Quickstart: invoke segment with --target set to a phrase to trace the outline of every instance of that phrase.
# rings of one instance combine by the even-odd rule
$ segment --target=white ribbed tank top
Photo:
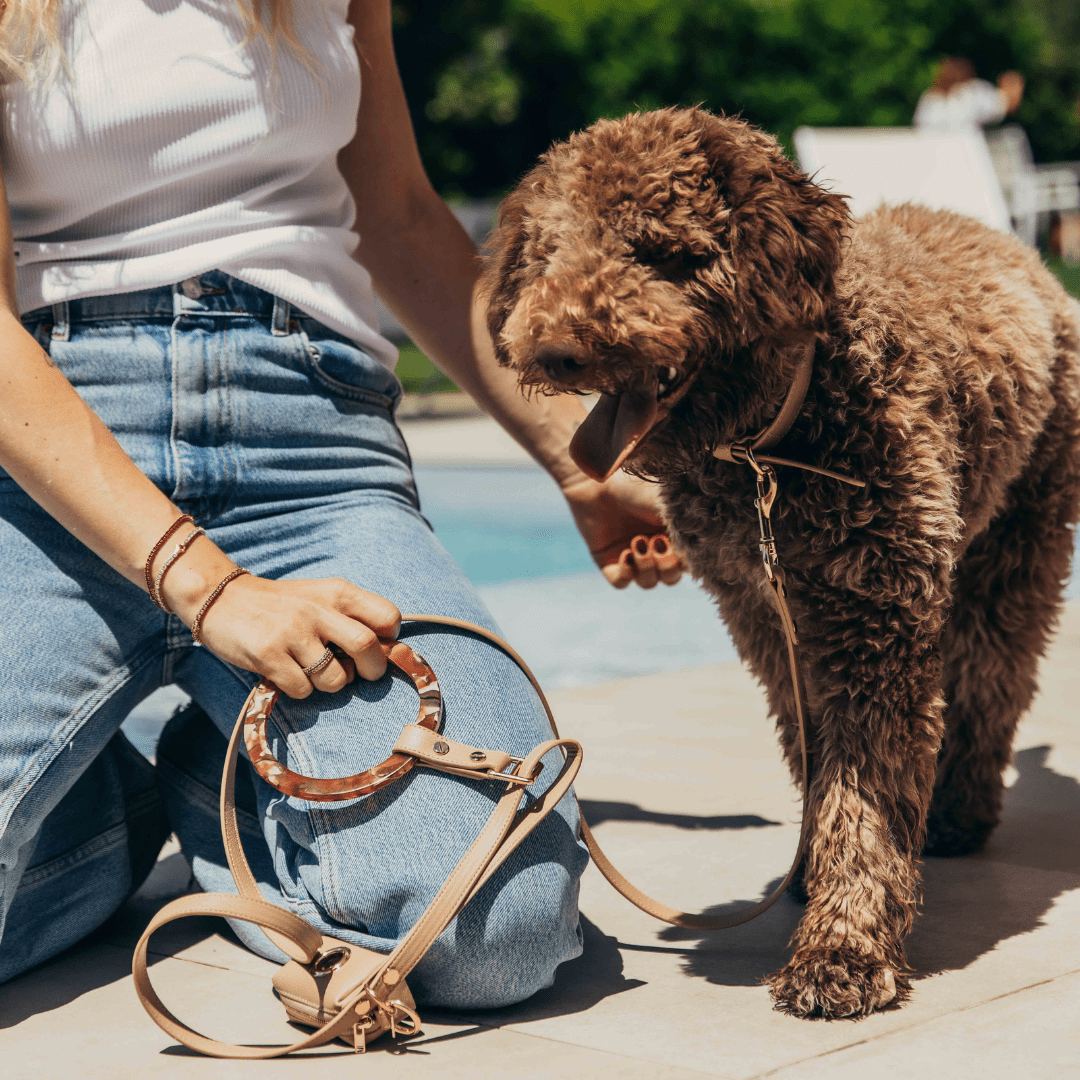
[[[354,134],[361,80],[345,0],[295,0],[296,36],[319,63],[314,75],[290,49],[279,48],[275,79],[266,45],[258,42],[242,47],[243,27],[231,0],[61,0],[60,28],[66,64],[53,79],[28,88],[12,80],[0,87],[0,155],[14,230],[20,307],[24,312],[63,300],[161,287],[216,268],[274,294],[348,337],[392,370],[397,357],[395,347],[379,334],[370,276],[351,256],[357,245],[354,204],[336,164],[336,153]]]

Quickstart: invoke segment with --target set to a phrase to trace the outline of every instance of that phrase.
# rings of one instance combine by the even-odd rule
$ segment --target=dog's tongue
[[[605,481],[618,469],[655,422],[658,411],[655,384],[638,391],[624,391],[615,395],[603,394],[576,432],[569,446],[570,457],[587,475],[598,481]]]

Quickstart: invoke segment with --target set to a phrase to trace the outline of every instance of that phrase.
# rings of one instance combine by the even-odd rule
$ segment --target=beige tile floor
[[[224,1062],[192,1057],[153,1026],[135,1001],[129,970],[131,945],[152,910],[188,880],[182,857],[167,851],[144,893],[83,946],[0,989],[0,1076],[7,1080],[258,1077],[533,1078],[845,1077],[888,1076],[894,1080],[1080,1077],[1080,605],[1072,604],[1044,668],[1042,693],[1020,730],[1003,823],[983,853],[963,860],[927,860],[924,905],[908,951],[919,978],[909,1004],[859,1022],[804,1022],[773,1013],[760,977],[780,965],[800,909],[786,899],[755,923],[709,935],[663,927],[629,906],[590,868],[581,886],[585,955],[560,969],[555,986],[514,1009],[464,1016],[428,1014],[423,1036],[400,1047],[378,1046],[361,1061],[334,1049],[320,1061]],[[674,905],[717,910],[754,899],[784,870],[796,838],[797,801],[785,778],[756,686],[739,666],[727,665],[561,692],[554,702],[563,729],[583,739],[587,753],[578,791],[600,840],[632,879]],[[268,989],[271,965],[237,948],[223,933],[223,924],[207,921],[156,938],[152,976],[166,1003],[193,1026],[219,1037],[266,1042],[289,1036]]]

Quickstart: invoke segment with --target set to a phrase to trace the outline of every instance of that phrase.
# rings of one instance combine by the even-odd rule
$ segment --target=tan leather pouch
[[[361,985],[370,981],[375,971],[386,963],[385,955],[325,936],[321,948],[313,963],[305,964],[291,960],[280,968],[272,978],[275,993],[285,1008],[290,1020],[308,1027],[321,1027],[337,1015],[343,1002]],[[385,1013],[373,1009],[358,1017],[358,1030],[341,1040],[354,1046],[362,1033],[363,1043],[369,1043],[390,1030],[390,1023]],[[415,1002],[405,982],[401,980],[395,988],[391,1000],[404,1005],[409,1012],[415,1012]]]

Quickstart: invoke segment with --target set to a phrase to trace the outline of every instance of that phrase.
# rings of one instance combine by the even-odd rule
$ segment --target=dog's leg
[[[1003,796],[1002,772],[1009,760],[1016,724],[1036,693],[1036,669],[1057,618],[1075,539],[1069,526],[1077,520],[1080,493],[1080,453],[1061,427],[1051,426],[1042,448],[1014,489],[1010,506],[970,547],[961,560],[954,589],[954,610],[943,631],[942,650],[945,665],[946,735],[938,766],[937,784],[928,820],[925,854],[948,856],[978,851],[999,819]]]
[[[947,573],[941,568],[946,585],[920,604],[882,604],[813,586],[812,613],[800,618],[800,629],[814,659],[810,675],[815,685],[814,765],[811,788],[811,831],[806,864],[807,911],[794,935],[792,960],[769,980],[778,1009],[802,1016],[845,1017],[863,1015],[907,994],[909,985],[902,944],[913,919],[919,888],[916,859],[921,847],[943,728],[938,641],[947,595]],[[890,592],[879,576],[877,583],[882,595]]]

